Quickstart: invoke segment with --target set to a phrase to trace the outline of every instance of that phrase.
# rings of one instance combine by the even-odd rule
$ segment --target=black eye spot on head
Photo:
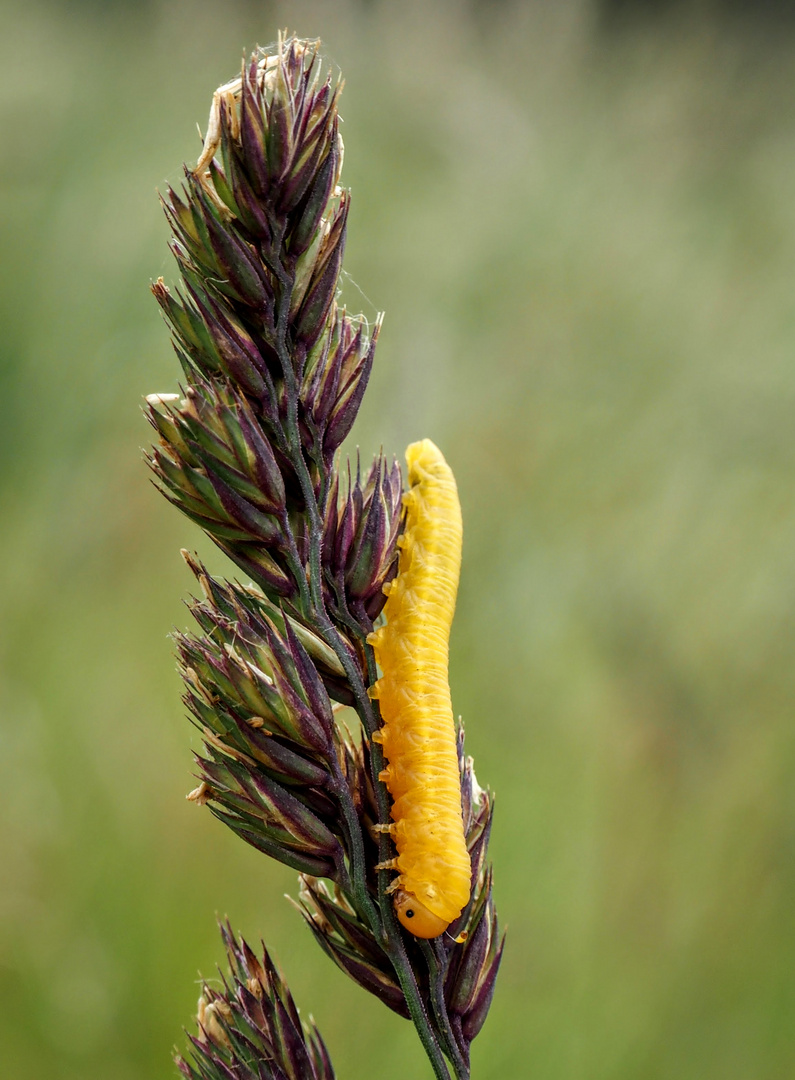
[[[413,918],[414,916],[414,912],[412,909],[408,909],[405,913],[406,917],[409,918]]]

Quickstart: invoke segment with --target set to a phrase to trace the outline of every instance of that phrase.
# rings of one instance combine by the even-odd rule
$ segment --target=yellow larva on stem
[[[432,938],[444,932],[467,904],[470,894],[470,861],[463,829],[459,767],[448,677],[448,644],[460,572],[462,537],[461,511],[454,476],[438,448],[428,439],[410,445],[406,451],[409,491],[404,497],[406,519],[396,579],[384,589],[388,596],[384,611],[386,624],[367,637],[383,673],[369,692],[379,703],[384,726],[376,735],[388,763],[381,775],[393,799],[391,832],[399,855],[388,865],[400,872],[391,887],[398,919],[415,937]]]

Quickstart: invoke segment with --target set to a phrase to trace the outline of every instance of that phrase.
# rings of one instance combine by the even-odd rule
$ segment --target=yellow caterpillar
[[[400,871],[390,887],[400,923],[418,938],[438,937],[460,913],[470,898],[470,861],[463,830],[460,779],[448,675],[448,641],[455,605],[461,563],[462,521],[454,476],[438,448],[428,439],[410,445],[406,451],[409,491],[404,497],[406,517],[397,577],[384,590],[388,597],[384,610],[387,623],[368,637],[383,674],[369,691],[379,701],[384,727],[373,737],[382,744],[388,765],[380,775],[392,797],[392,824],[386,827],[394,838],[399,856],[382,867]]]

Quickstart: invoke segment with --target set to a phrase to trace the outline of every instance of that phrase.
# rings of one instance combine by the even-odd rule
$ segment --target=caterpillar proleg
[[[436,938],[459,916],[470,897],[470,861],[463,830],[459,766],[448,677],[448,644],[460,572],[462,537],[461,511],[454,476],[438,448],[428,438],[406,448],[409,488],[404,498],[406,513],[405,531],[401,537],[398,576],[384,589],[388,597],[384,610],[386,624],[367,637],[383,673],[369,692],[378,701],[385,726],[376,734],[388,763],[381,775],[393,799],[391,831],[399,854],[392,864],[399,874],[391,886],[398,920],[416,937]]]

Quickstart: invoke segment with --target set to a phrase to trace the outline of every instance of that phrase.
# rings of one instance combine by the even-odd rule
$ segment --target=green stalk
[[[302,608],[305,614],[309,614],[311,610],[311,600],[305,574],[303,570],[294,536],[286,510],[282,514],[281,524],[284,534],[288,542],[287,558],[290,568],[299,590]]]
[[[349,790],[336,759],[332,765],[334,784],[332,790],[339,800],[345,823],[348,836],[351,861],[352,890],[360,910],[366,915],[369,925],[378,939],[381,935],[381,922],[377,911],[371,899],[366,882],[366,860],[360,824]]]
[[[469,1080],[470,1071],[461,1054],[449,1021],[444,995],[441,960],[436,947],[427,940],[421,940],[420,945],[428,967],[432,1007],[438,1031],[442,1039],[444,1051],[453,1064],[458,1080]]]

